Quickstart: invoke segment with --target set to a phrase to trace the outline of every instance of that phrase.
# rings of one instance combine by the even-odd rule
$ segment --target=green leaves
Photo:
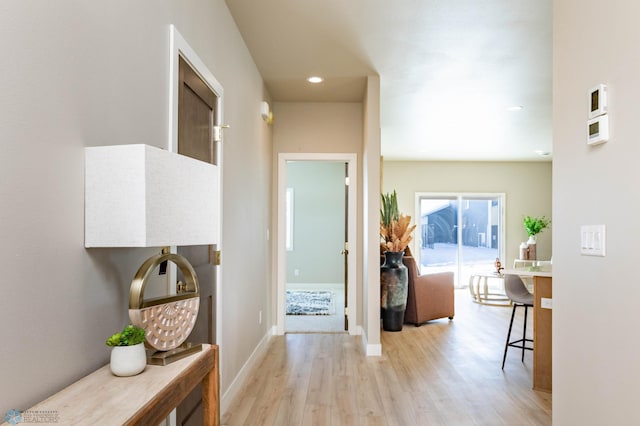
[[[124,328],[122,332],[114,334],[108,338],[105,342],[107,346],[130,346],[135,345],[141,343],[145,341],[145,330],[134,326],[130,324]]]
[[[108,338],[106,342],[106,345],[109,346],[120,346],[121,338],[121,334],[119,333],[115,333],[115,334]]]
[[[393,193],[381,194],[381,209],[380,213],[381,217],[381,222],[383,226],[388,228],[391,223],[399,219],[399,211],[397,201],[397,195],[394,189]]]
[[[524,216],[523,223],[528,236],[530,237],[539,233],[550,225],[551,221],[544,216],[536,217],[528,216]]]

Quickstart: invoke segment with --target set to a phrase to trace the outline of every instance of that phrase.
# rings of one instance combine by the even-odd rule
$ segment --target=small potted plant
[[[132,376],[140,373],[146,368],[146,353],[144,345],[145,339],[145,330],[141,328],[128,324],[121,332],[113,334],[106,341],[106,345],[112,348],[110,360],[110,367],[113,374],[117,376]]]
[[[526,231],[529,238],[527,242],[529,244],[536,244],[536,235],[541,232],[550,225],[551,222],[545,216],[535,217],[529,216],[525,216],[523,220],[524,227]]]

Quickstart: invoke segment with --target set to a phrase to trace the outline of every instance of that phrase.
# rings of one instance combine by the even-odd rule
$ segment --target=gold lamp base
[[[175,348],[167,351],[157,351],[154,349],[147,349],[147,365],[156,365],[165,366],[195,353],[202,351],[202,344],[197,344],[186,342]]]
[[[138,270],[131,285],[129,300],[129,316],[132,324],[145,330],[147,353],[147,364],[164,366],[190,355],[202,351],[202,344],[197,344],[185,342],[191,332],[198,317],[199,304],[200,300],[197,277],[193,268],[186,258],[177,254],[169,253],[168,249],[163,249],[161,253],[151,257],[144,262]],[[175,263],[182,271],[186,284],[178,289],[178,294],[171,296],[145,300],[143,294],[150,274],[159,266],[169,261]]]

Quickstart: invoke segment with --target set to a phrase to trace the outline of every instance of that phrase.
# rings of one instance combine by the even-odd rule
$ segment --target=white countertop
[[[501,274],[510,274],[531,277],[535,276],[548,277],[552,277],[552,270],[550,266],[546,266],[532,267],[512,269],[504,269]]]

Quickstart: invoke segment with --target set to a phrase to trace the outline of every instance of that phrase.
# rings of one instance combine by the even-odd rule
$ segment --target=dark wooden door
[[[218,97],[181,56],[179,62],[178,125],[178,153],[214,164],[218,164],[217,147],[214,138],[214,126],[219,124],[215,122],[217,115]],[[187,258],[194,268],[198,278],[201,299],[198,319],[188,341],[195,343],[216,343],[215,305],[216,289],[216,267],[211,261],[211,252],[216,250],[216,246],[188,246],[178,248],[178,253]],[[200,386],[196,388],[177,409],[176,419],[178,425],[202,425],[202,396]],[[197,208],[197,206],[185,206],[185,208]]]

